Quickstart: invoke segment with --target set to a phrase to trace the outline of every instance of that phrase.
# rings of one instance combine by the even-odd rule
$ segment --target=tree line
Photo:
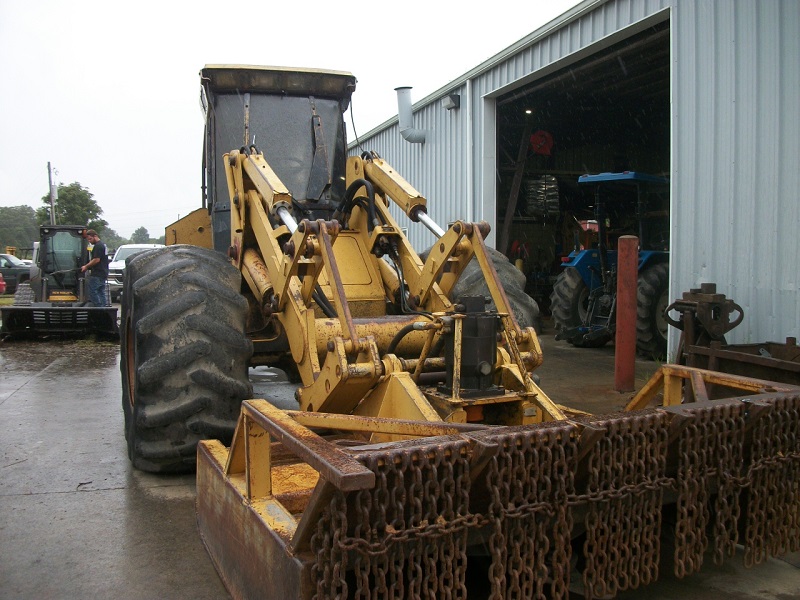
[[[112,249],[124,244],[133,243],[164,243],[164,236],[152,238],[144,226],[137,228],[129,238],[125,238],[109,227],[108,222],[102,218],[103,210],[95,200],[92,193],[77,182],[66,185],[60,184],[57,188],[57,196],[54,206],[55,220],[57,224],[84,225],[96,230],[107,246]],[[27,205],[0,207],[0,252],[4,252],[7,245],[22,249],[31,248],[33,242],[39,239],[39,226],[50,224],[50,198],[49,194],[41,198],[43,206],[35,210]]]

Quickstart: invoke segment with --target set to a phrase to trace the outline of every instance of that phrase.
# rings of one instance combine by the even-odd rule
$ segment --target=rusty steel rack
[[[199,522],[205,543],[220,573],[242,575],[240,581],[226,580],[226,586],[243,594],[306,598],[365,597],[377,589],[381,598],[467,598],[466,561],[478,549],[487,563],[484,582],[490,598],[525,597],[567,598],[571,581],[573,552],[581,565],[580,576],[586,597],[608,597],[658,579],[662,529],[670,528],[675,535],[674,573],[681,578],[699,570],[709,550],[718,564],[733,554],[736,543],[743,545],[748,566],[800,547],[800,387],[680,366],[664,366],[622,412],[521,426],[492,426],[426,422],[277,410],[264,400],[246,401],[230,450],[213,440],[200,443],[198,502],[214,504],[197,511],[207,519],[233,519],[245,529],[219,536],[220,523]],[[377,431],[420,438],[372,445],[358,436]],[[276,570],[233,568],[237,562],[278,565]],[[728,392],[728,398],[710,400],[707,387]],[[675,506],[668,523],[663,507]]]

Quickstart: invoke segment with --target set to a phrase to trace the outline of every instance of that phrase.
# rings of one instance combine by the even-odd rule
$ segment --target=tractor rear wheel
[[[555,330],[559,331],[579,326],[584,323],[587,313],[589,294],[589,290],[577,270],[572,267],[566,267],[559,275],[554,285],[550,298],[550,308]]]
[[[664,312],[669,304],[668,288],[669,282],[669,272],[667,263],[658,263],[640,272],[638,280],[637,301],[637,349],[640,354],[654,360],[662,360],[666,359],[667,347],[668,323],[665,318]]]
[[[173,245],[138,255],[127,263],[122,306],[121,352],[122,399],[129,456],[134,466],[144,471],[165,473],[190,472],[195,469],[197,441],[213,437],[229,444],[239,415],[241,401],[252,396],[252,387],[248,380],[248,362],[252,354],[252,345],[244,330],[247,302],[240,292],[241,274],[217,251],[187,245]]]
[[[589,300],[589,290],[576,268],[567,267],[559,274],[550,297],[550,307],[554,325],[556,332],[577,327],[586,322]],[[605,346],[612,339],[612,335],[604,335],[587,341],[581,337],[573,337],[567,340],[573,346],[581,348],[597,348]]]

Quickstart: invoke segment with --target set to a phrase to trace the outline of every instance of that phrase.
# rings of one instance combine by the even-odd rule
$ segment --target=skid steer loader
[[[606,598],[657,579],[666,537],[674,537],[674,571],[681,576],[696,572],[706,560],[722,561],[743,543],[748,565],[800,548],[800,388],[673,365],[664,366],[627,407],[613,414],[591,415],[550,400],[531,375],[543,358],[534,328],[520,326],[485,245],[488,224],[457,221],[444,232],[426,213],[426,199],[375,152],[347,158],[343,117],[357,80],[347,72],[227,66],[206,66],[201,72],[203,106],[206,112],[204,212],[167,227],[167,241],[193,240],[209,247],[178,243],[130,259],[125,280],[121,349],[123,399],[129,455],[137,468],[159,472],[197,470],[197,509],[200,534],[227,589],[237,598],[568,598],[570,585],[582,585],[585,597]],[[297,385],[295,408],[286,411],[252,395],[247,365],[280,366]],[[410,245],[397,219],[403,215],[439,236],[424,262]],[[480,295],[451,296],[456,283],[474,259],[485,278],[492,301]]]
[[[15,291],[13,305],[0,307],[1,328],[0,337],[7,338],[41,335],[84,335],[93,333],[116,340],[119,333],[117,320],[118,312],[116,307],[91,305],[80,267],[89,260],[86,236],[87,227],[75,225],[45,225],[40,227],[40,237],[38,245],[34,250],[34,257],[29,276]]]

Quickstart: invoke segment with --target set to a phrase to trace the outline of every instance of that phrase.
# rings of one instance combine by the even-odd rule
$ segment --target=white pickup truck
[[[110,297],[112,302],[119,302],[122,292],[125,266],[125,262],[127,258],[148,250],[163,247],[163,244],[126,244],[118,247],[109,265],[108,285]]]

